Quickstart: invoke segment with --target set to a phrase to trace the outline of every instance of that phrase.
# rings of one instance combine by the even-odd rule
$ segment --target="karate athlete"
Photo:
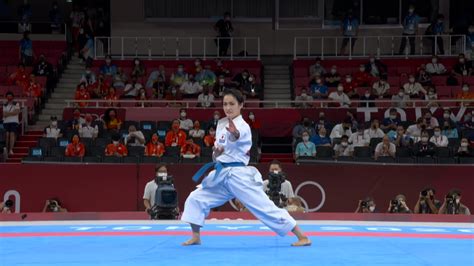
[[[211,167],[215,168],[204,179],[197,189],[190,194],[186,201],[181,220],[190,224],[192,229],[192,238],[182,244],[185,246],[201,244],[200,231],[211,208],[220,206],[231,199],[236,198],[252,213],[267,226],[281,236],[285,236],[291,230],[299,240],[291,246],[311,246],[311,241],[306,237],[286,210],[278,208],[268,197],[262,189],[263,180],[260,173],[255,167],[247,166],[250,158],[249,153],[252,143],[251,129],[242,117],[241,112],[243,105],[243,97],[240,91],[230,89],[223,92],[223,107],[226,117],[219,120],[216,133],[216,138],[213,149],[213,157],[214,161],[205,165],[194,175],[193,180],[198,181]]]

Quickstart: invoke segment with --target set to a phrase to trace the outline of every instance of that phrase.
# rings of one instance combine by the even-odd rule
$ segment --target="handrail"
[[[95,38],[94,47],[95,45],[94,54],[95,59],[102,59],[109,54],[117,56],[123,59],[137,57],[143,59],[178,59],[199,57],[204,59],[209,58],[220,58],[233,60],[237,57],[240,59],[247,59],[260,60],[260,37],[175,37],[171,36],[149,37],[128,36],[112,37],[104,37],[100,36]],[[219,51],[222,40],[229,40],[228,56],[219,56]],[[241,57],[234,54],[242,51],[246,51],[250,54],[244,53]]]
[[[359,36],[349,37],[349,42],[346,47],[347,52],[343,55],[340,54],[340,45],[346,37],[342,36],[303,36],[294,38],[293,56],[294,60],[299,59],[319,57],[337,57],[351,58],[365,57],[372,55],[379,57],[398,57],[402,56],[407,58],[432,55],[432,44],[434,41],[435,49],[435,54],[441,56],[451,56],[466,52],[466,35],[416,35],[412,36],[398,35],[364,36]],[[410,38],[415,38],[415,46],[416,50],[414,55],[410,55],[409,48]],[[442,38],[445,50],[444,55],[438,53],[438,38]],[[406,48],[402,54],[399,54],[399,45],[404,38],[406,42]],[[355,43],[354,52],[352,49],[352,44],[353,40]]]

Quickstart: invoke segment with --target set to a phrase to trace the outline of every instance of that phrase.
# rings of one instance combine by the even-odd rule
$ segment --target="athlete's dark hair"
[[[233,96],[237,100],[239,104],[243,104],[244,103],[244,99],[243,95],[239,90],[235,89],[225,89],[223,93],[223,97],[227,95],[229,95]]]

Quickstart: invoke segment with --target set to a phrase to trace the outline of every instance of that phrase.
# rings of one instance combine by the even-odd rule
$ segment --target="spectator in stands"
[[[224,91],[229,88],[229,86],[225,81],[225,77],[222,75],[220,75],[218,81],[214,86],[214,95],[217,99],[218,98],[222,97]]]
[[[315,144],[310,141],[310,137],[308,132],[305,130],[302,134],[302,141],[298,143],[295,149],[295,159],[297,159],[300,157],[315,157],[316,153],[316,148]]]
[[[152,84],[152,98],[155,99],[164,99],[167,91],[169,91],[168,88],[168,86],[161,76],[159,76],[156,81]]]
[[[410,99],[410,95],[409,94],[405,94],[405,90],[402,86],[397,94],[393,95],[391,99],[392,101],[392,107],[405,108],[407,105],[407,101],[411,100]]]
[[[356,213],[375,213],[376,211],[376,205],[374,199],[371,197],[367,197],[363,200],[359,200],[358,206],[355,212]]]
[[[434,135],[430,138],[430,142],[434,143],[436,147],[447,147],[448,145],[448,138],[445,136],[441,134],[441,129],[439,126],[434,128]]]
[[[370,137],[365,130],[365,126],[363,124],[359,124],[357,128],[357,132],[351,134],[348,140],[349,142],[349,144],[351,144],[353,148],[356,147],[368,147],[370,143]]]
[[[334,145],[335,157],[336,159],[341,156],[348,157],[346,156],[352,157],[354,149],[353,148],[350,144],[349,146],[348,137],[347,135],[343,135],[340,140],[340,143]]]
[[[296,142],[296,140],[302,138],[303,131],[304,132],[308,132],[310,136],[311,137],[315,135],[316,135],[315,129],[312,126],[312,121],[307,117],[303,117],[302,121],[296,125],[295,126],[292,131],[293,141],[295,144]]]
[[[212,71],[211,66],[207,64],[199,73],[200,74],[196,74],[196,80],[203,86],[208,85],[206,86],[211,86],[211,87],[215,85],[216,81],[217,78],[215,73]]]
[[[80,83],[85,83],[87,87],[88,86],[93,84],[96,83],[96,76],[94,72],[92,71],[90,66],[86,66],[85,71],[82,75],[80,81]]]
[[[9,214],[13,213],[13,209],[14,202],[11,200],[9,199],[4,202],[0,202],[0,214]]]
[[[326,72],[325,68],[321,65],[321,59],[319,58],[317,58],[315,64],[310,66],[309,69],[309,73],[310,77],[315,77],[313,76],[317,75],[321,77],[325,75],[326,73]]]
[[[396,130],[395,134],[392,135],[391,140],[395,145],[397,148],[404,147],[411,147],[413,144],[413,140],[409,135],[405,134],[405,130],[403,126],[404,125],[398,125]]]
[[[153,70],[150,74],[149,76],[146,84],[146,88],[151,88],[155,87],[155,83],[165,83],[167,79],[166,78],[166,73],[164,65],[159,65],[158,69]]]
[[[461,157],[473,157],[474,155],[474,151],[469,145],[469,140],[466,138],[462,138],[460,144],[460,145],[456,152],[456,156]]]
[[[432,43],[432,54],[436,54],[439,50],[439,54],[443,55],[444,53],[444,46],[443,39],[441,35],[445,34],[444,20],[445,18],[443,14],[438,14],[436,19],[437,20],[431,23],[431,24],[426,31],[427,36],[428,35],[434,35],[433,37],[429,37]]]
[[[9,155],[13,155],[13,149],[16,139],[16,134],[18,133],[19,119],[19,115],[21,111],[20,104],[14,101],[14,94],[9,91],[5,93],[6,102],[3,106],[3,126],[6,132],[6,137],[5,141],[6,147],[6,151]]]
[[[183,99],[182,94],[180,90],[180,86],[176,85],[174,86],[170,86],[165,92],[165,100],[169,101],[168,106],[173,106],[177,107],[182,105],[179,103],[177,103],[173,104],[173,101],[179,101]]]
[[[23,63],[19,63],[17,68],[15,72],[9,75],[9,83],[12,84],[22,87],[26,86],[25,83],[26,85],[29,81],[29,77],[25,69],[25,65]]]
[[[326,99],[328,96],[328,87],[324,84],[322,79],[321,78],[321,77],[316,75],[309,83],[310,92],[313,99]]]
[[[406,203],[406,199],[405,195],[401,194],[399,194],[394,199],[390,201],[389,206],[387,212],[390,213],[411,213],[411,211],[407,205]]]
[[[81,125],[85,123],[85,119],[81,117],[81,110],[76,108],[73,112],[73,118],[69,121],[68,121],[66,125],[68,130],[78,130],[80,126]]]
[[[188,98],[198,96],[198,94],[202,92],[203,91],[203,87],[199,84],[199,82],[195,80],[194,76],[191,73],[189,76],[189,79],[183,83],[180,87],[180,92],[181,92],[183,96]]]
[[[305,108],[309,108],[311,107],[314,100],[312,96],[307,94],[307,90],[304,86],[301,90],[301,94],[300,95],[295,97],[295,105],[296,107]]]
[[[133,61],[131,76],[134,77],[132,76],[140,77],[144,77],[146,74],[146,70],[144,64],[137,58],[136,57]]]
[[[41,98],[43,95],[43,89],[42,85],[37,82],[34,74],[30,74],[29,82],[27,86],[25,89],[24,94],[29,97],[31,97],[35,99],[35,104],[38,105],[42,103]]]
[[[292,185],[289,179],[283,171],[281,163],[277,160],[273,160],[270,164],[269,169],[268,176],[271,174],[276,175],[285,176],[284,182],[282,182],[281,186],[281,190],[280,192],[284,197],[288,199],[294,197],[294,193]],[[269,192],[268,183],[269,185],[269,180],[267,179],[263,181],[263,190],[267,193]]]
[[[132,99],[137,97],[140,89],[143,88],[143,85],[138,82],[138,77],[134,75],[132,75],[130,83],[127,84],[123,92],[122,98],[127,98]]]
[[[244,87],[249,83],[250,83],[249,79],[250,75],[248,70],[246,69],[245,69],[240,73],[238,74],[232,79],[232,83],[237,87]]]
[[[189,131],[189,135],[188,136],[192,138],[198,138],[203,139],[205,135],[205,131],[202,129],[201,128],[200,122],[197,119],[195,122],[194,120],[194,125],[192,129]]]
[[[445,67],[442,63],[439,62],[439,60],[438,56],[434,55],[432,58],[431,63],[428,63],[426,66],[426,72],[432,75],[441,75],[446,74],[447,71]]]
[[[90,100],[90,93],[87,91],[85,83],[80,83],[82,84],[79,84],[77,91],[76,89],[75,98],[75,106],[78,107],[84,107],[88,106],[89,103],[85,102],[82,101],[85,100]]]
[[[390,142],[390,140],[388,136],[386,134],[383,138],[382,142],[378,143],[376,146],[374,154],[374,159],[377,160],[378,160],[379,157],[390,157],[395,158],[396,152],[396,145]]]
[[[205,147],[212,147],[214,146],[216,130],[214,126],[211,126],[208,131],[208,133],[204,138],[204,143]]]
[[[178,146],[182,147],[185,144],[187,135],[186,134],[181,128],[180,130],[180,120],[173,120],[172,124],[171,129],[166,135],[165,140],[165,146],[168,147],[173,147]]]
[[[377,59],[372,55],[369,58],[369,62],[365,64],[365,71],[371,75],[373,77],[386,77],[388,68],[387,67],[384,63]]]
[[[90,138],[94,139],[98,137],[99,132],[98,125],[92,126],[92,123],[93,119],[91,114],[86,114],[85,117],[85,123],[81,124],[79,127],[78,132],[80,137],[83,138]]]
[[[189,135],[184,145],[182,146],[180,151],[181,157],[186,158],[193,159],[197,157],[200,157],[201,148],[198,144],[194,143],[193,138],[190,136]]]
[[[354,54],[354,46],[357,39],[356,37],[357,37],[359,29],[359,22],[357,18],[353,16],[353,14],[352,10],[349,10],[346,15],[342,22],[341,27],[342,25],[342,34],[344,37],[341,48],[340,53],[340,55],[345,55],[346,53],[346,48],[349,42],[351,46],[349,54],[351,55]]]
[[[112,78],[112,86],[117,89],[124,89],[126,84],[127,82],[128,84],[128,78],[121,67],[117,67],[117,71],[115,75]],[[133,79],[133,76],[132,77]]]
[[[94,39],[92,33],[90,32],[86,32],[85,35],[85,42],[83,46],[81,46],[80,54],[85,62],[86,66],[91,66],[95,55],[94,49],[95,49]]]
[[[72,142],[68,144],[65,150],[65,156],[68,157],[84,157],[86,149],[85,148],[84,144],[80,142],[80,139],[78,135],[76,133],[72,138]]]
[[[320,132],[319,131],[319,129],[322,127],[326,128],[326,130],[332,130],[333,127],[331,122],[329,121],[328,121],[327,117],[326,117],[324,112],[319,112],[319,119],[316,121],[315,126],[316,131]]]
[[[122,122],[117,116],[117,110],[114,108],[110,108],[106,110],[103,117],[103,121],[104,129],[110,131],[114,131],[118,132],[120,130],[122,123]]]
[[[401,123],[401,121],[399,117],[398,118],[398,113],[397,109],[393,108],[392,107],[389,111],[389,116],[383,119],[381,127],[381,129],[387,132],[390,130],[396,130],[398,125],[402,124]]]
[[[170,78],[171,85],[176,85],[180,86],[185,82],[188,80],[188,74],[185,72],[183,64],[179,64],[176,72],[173,73]]]
[[[439,200],[435,199],[435,189],[434,189],[430,187],[426,187],[428,188],[424,188],[422,192],[420,192],[418,200],[414,208],[413,213],[416,214],[438,214],[439,208],[441,207],[441,203]]]
[[[245,84],[243,87],[243,94],[248,98],[259,98],[261,93],[261,86],[256,83],[256,79],[254,75],[250,75],[249,79],[249,83]]]
[[[405,94],[409,95],[411,97],[421,98],[421,94],[426,94],[427,92],[419,82],[416,82],[414,75],[410,74],[409,77],[408,82],[403,85],[404,90]]]
[[[410,125],[407,129],[407,135],[415,139],[421,137],[421,132],[427,129],[426,123],[424,118],[421,117],[417,119],[416,124],[412,125]]]
[[[51,32],[54,33],[60,33],[61,29],[61,25],[63,20],[61,12],[58,6],[58,5],[57,1],[54,1],[52,5],[52,9],[49,11],[49,15],[48,16],[50,20],[51,26]]]
[[[466,35],[466,49],[472,52],[473,50],[474,52],[474,25],[470,25],[472,26],[469,26],[468,31]]]
[[[426,67],[423,63],[419,68],[417,73],[416,80],[419,83],[423,86],[427,86],[432,84],[432,78],[430,73],[426,72]]]
[[[165,148],[163,144],[159,140],[158,134],[154,133],[151,138],[150,142],[145,146],[145,153],[144,151],[145,156],[160,157],[162,157],[165,151]]]
[[[365,134],[367,134],[368,135],[370,139],[377,138],[383,138],[385,134],[384,133],[380,128],[379,120],[378,119],[374,119],[371,123],[371,127],[370,128],[365,130]]]
[[[81,27],[79,30],[78,36],[77,37],[77,41],[75,45],[81,65],[85,61],[83,55],[82,50],[85,46],[87,42],[86,34],[84,29],[81,25]]]
[[[442,135],[447,137],[449,141],[449,139],[457,139],[459,138],[458,131],[455,124],[454,125],[449,123],[448,121],[443,121],[445,122],[441,123],[442,127]]]
[[[98,79],[92,84],[87,86],[89,93],[90,93],[92,98],[99,99],[103,99],[109,92],[110,87],[111,87],[108,81],[106,81],[103,74],[99,74]]]
[[[134,126],[136,125],[130,125],[128,129],[128,134],[124,139],[124,143],[125,145],[134,146],[144,146],[145,144],[145,138],[143,133]]]
[[[108,88],[108,94],[104,96],[104,100],[106,100],[105,105],[105,106],[110,107],[117,107],[120,105],[118,101],[118,97],[116,91],[117,90],[113,87],[109,87],[111,88]]]
[[[112,143],[108,144],[106,147],[105,152],[105,156],[124,157],[128,155],[128,150],[126,146],[124,144],[120,143],[120,135],[117,133],[112,135]]]
[[[213,114],[213,116],[212,120],[210,120],[208,124],[210,128],[211,126],[215,128],[217,128],[218,121],[220,120],[221,115],[219,111],[217,110],[215,110]]]
[[[425,96],[425,100],[428,101],[427,108],[434,107],[439,107],[439,105],[437,101],[435,100],[438,100],[438,96],[435,88],[434,85],[429,85],[427,89],[427,93]]]
[[[311,138],[310,140],[316,147],[321,146],[331,146],[331,140],[327,135],[327,131],[325,127],[320,127],[318,131],[318,134],[312,137]]]
[[[327,73],[324,78],[325,78],[325,84],[329,87],[336,87],[339,85],[341,78],[341,77],[337,70],[337,66],[333,65],[331,68],[330,73]]]
[[[56,117],[54,116],[53,115],[50,119],[50,125],[44,129],[43,137],[49,138],[53,138],[55,139],[59,138],[63,136],[62,131],[58,126],[58,122]]]
[[[371,85],[372,79],[371,75],[367,72],[364,64],[361,64],[358,72],[354,73],[353,77],[354,79],[354,81],[357,85],[357,87],[368,87]]]
[[[230,12],[225,12],[224,14],[224,18],[219,20],[214,26],[214,30],[218,33],[217,37],[215,40],[217,47],[218,45],[219,53],[219,57],[227,56],[228,50],[230,43],[230,39],[234,30],[231,20],[231,16]]]
[[[37,63],[34,65],[32,74],[33,73],[36,76],[42,76],[50,78],[52,78],[53,72],[53,68],[52,64],[47,61],[46,60],[44,54],[41,54]]]
[[[168,173],[167,166],[164,164],[157,164],[155,167],[155,177],[150,181],[146,184],[144,191],[143,199],[145,210],[146,214],[147,213],[152,209],[155,204],[156,191],[158,187],[158,185],[156,179],[163,180],[168,177]]]
[[[342,84],[342,85],[344,89],[344,93],[347,94],[348,97],[353,98],[359,98],[359,96],[357,94],[356,89],[358,86],[357,82],[356,82],[350,74],[347,74],[345,80]]]
[[[453,72],[458,76],[468,76],[473,74],[473,67],[472,62],[467,61],[464,54],[460,53],[462,54],[459,54],[458,61],[453,67]]]
[[[111,76],[109,77],[115,76],[117,71],[117,67],[112,61],[112,57],[109,55],[107,55],[105,59],[105,64],[103,64],[100,68],[100,73],[104,74],[106,76]]]
[[[81,30],[84,21],[85,15],[83,11],[79,9],[80,8],[76,5],[73,6],[73,10],[70,15],[70,16],[72,31],[73,42],[76,46],[76,50],[79,51],[78,43],[78,37],[80,33],[80,28]]]
[[[216,76],[230,77],[231,75],[231,73],[229,69],[225,67],[223,61],[221,59],[217,59],[216,62],[216,68],[215,72]]]
[[[188,131],[193,128],[193,121],[187,117],[187,113],[185,109],[180,109],[180,119],[179,117],[180,129],[182,129]]]
[[[387,81],[387,77],[384,75],[382,75],[378,81],[374,82],[374,83],[372,86],[372,94],[376,96],[374,97],[381,99],[390,97],[389,91],[390,89],[390,85]]]
[[[57,198],[53,198],[46,201],[42,211],[43,213],[50,212],[67,212],[69,211],[65,208],[60,205],[62,205],[59,199]]]
[[[410,47],[410,54],[413,55],[415,54],[415,39],[418,32],[418,26],[420,21],[420,17],[415,13],[415,7],[412,5],[410,5],[408,12],[402,23],[403,29],[403,35],[399,51],[400,54],[404,54],[405,48],[406,48],[407,40],[408,40]]]
[[[246,121],[249,125],[251,129],[256,130],[260,130],[262,126],[261,122],[260,121],[256,119],[255,114],[253,112],[249,112],[248,117],[248,119]]]
[[[329,99],[335,102],[336,106],[345,107],[350,107],[351,102],[348,95],[345,92],[344,94],[344,89],[343,85],[339,84],[337,88],[337,91],[333,92],[330,93],[328,97],[328,99]]]
[[[335,125],[330,134],[331,141],[334,142],[334,139],[339,138],[343,138],[341,137],[345,135],[347,136],[351,136],[352,134],[352,129],[351,131],[352,124],[352,120],[350,117],[346,117],[342,123]]]
[[[198,102],[197,107],[207,107],[205,108],[213,107],[214,105],[214,95],[211,93],[209,93],[209,89],[208,85],[206,85],[203,87],[203,91],[198,96]]]
[[[360,107],[370,108],[375,107],[375,99],[376,99],[375,95],[372,94],[370,89],[366,89],[364,95],[361,95],[359,100],[364,102],[360,102]]]
[[[416,142],[414,148],[414,152],[417,157],[422,157],[433,156],[435,153],[435,144],[429,141],[429,135],[427,131],[422,131],[420,141]]]
[[[434,117],[430,111],[426,111],[424,115],[424,117],[426,125],[426,129],[434,129],[435,127],[439,127],[439,123],[436,117]]]
[[[26,66],[31,66],[33,62],[34,54],[33,49],[33,45],[31,39],[29,38],[30,32],[26,30],[23,34],[23,38],[20,40],[19,51],[19,56],[20,62]]]
[[[152,106],[151,103],[145,102],[148,100],[149,100],[146,89],[143,86],[138,92],[137,97],[134,99],[137,100],[136,105],[138,107],[150,107]]]
[[[461,100],[474,100],[474,92],[471,92],[469,84],[465,83],[464,83],[462,87],[462,91],[460,92],[456,95],[456,99]],[[464,106],[466,107],[471,106],[474,104],[471,102],[460,102],[460,106]]]
[[[447,195],[446,194],[445,200],[439,209],[439,214],[447,214],[466,215],[471,215],[470,211],[468,207],[461,203],[461,191],[456,189],[451,189]]]

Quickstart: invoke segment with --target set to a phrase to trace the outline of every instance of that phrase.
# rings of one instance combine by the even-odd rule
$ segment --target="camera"
[[[425,190],[421,192],[421,194],[423,197],[427,197],[428,193],[428,192],[429,191]]]
[[[55,200],[50,200],[49,203],[48,208],[53,212],[58,212],[59,210],[59,205],[57,201]]]
[[[401,208],[401,204],[400,204],[399,200],[395,199],[393,200],[391,200],[390,205],[391,205],[390,208],[390,213],[397,213],[399,212]]]
[[[156,191],[155,198],[155,203],[152,207],[148,212],[152,220],[159,220],[163,219],[172,220],[177,219],[179,214],[178,209],[178,195],[176,189],[174,188],[173,177],[171,176],[167,176],[163,177],[156,177],[155,182],[158,186]]]
[[[4,206],[8,208],[12,208],[14,204],[15,203],[11,200],[6,200]]]
[[[368,208],[368,202],[366,201],[361,201],[361,205],[360,203],[361,208]]]
[[[286,206],[286,204],[287,198],[281,192],[281,187],[282,183],[286,181],[285,175],[282,173],[270,173],[269,175],[267,189],[266,193],[269,197],[271,201],[272,200],[277,207],[282,208]]]

